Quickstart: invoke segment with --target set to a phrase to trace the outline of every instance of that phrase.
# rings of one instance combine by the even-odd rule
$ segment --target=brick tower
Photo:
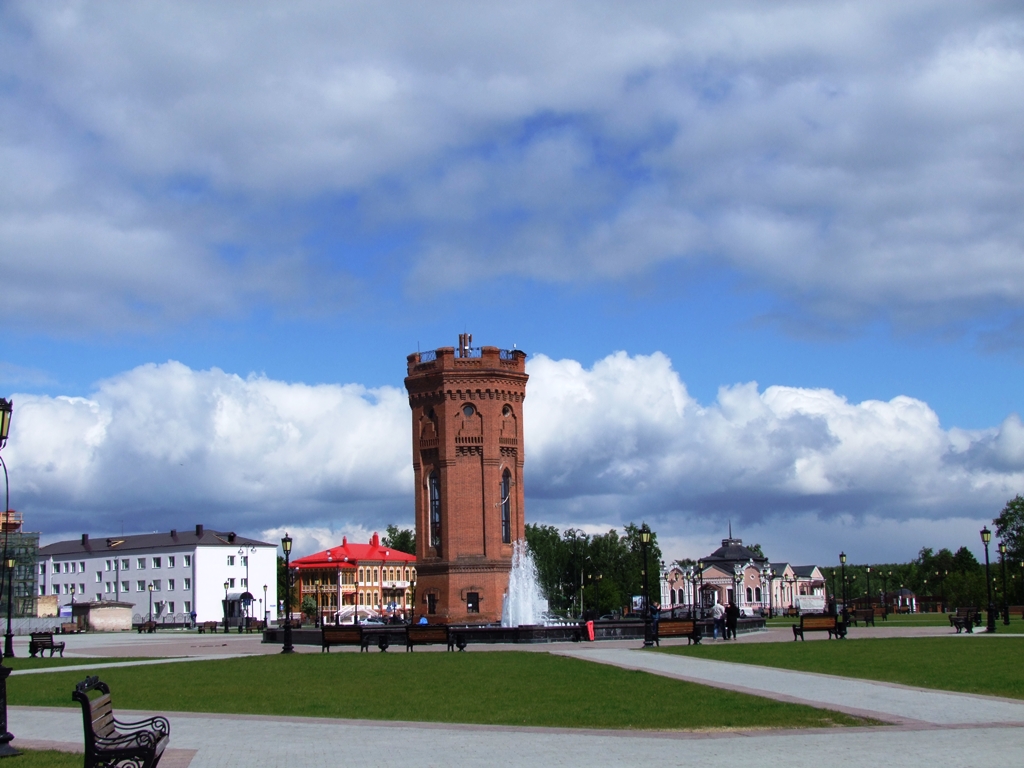
[[[408,356],[408,375],[405,382],[412,411],[417,565],[416,617],[426,614],[431,623],[487,623],[500,620],[503,596],[507,588],[514,542],[524,537],[523,450],[523,404],[527,379],[524,352],[493,347],[473,348],[471,334],[460,334],[458,350],[450,346]]]

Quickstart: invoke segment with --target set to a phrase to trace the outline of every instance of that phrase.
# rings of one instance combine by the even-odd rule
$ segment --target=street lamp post
[[[266,629],[268,625],[267,621],[269,613],[269,604],[267,601],[267,595],[268,585],[264,584],[263,587],[264,595],[264,599],[262,604],[263,612],[264,629]]]
[[[282,653],[291,653],[295,651],[292,642],[292,634],[290,612],[291,614],[291,583],[290,554],[292,547],[292,539],[286,534],[282,541],[282,548],[284,552],[286,561],[285,566],[286,583],[285,587],[285,622],[283,636],[283,644]]]
[[[845,565],[847,557],[844,552],[840,552],[840,559],[842,571],[842,596],[843,604],[842,617],[843,631],[845,631],[848,618],[847,591],[847,586],[845,569]]]
[[[867,565],[866,570],[866,592],[868,599],[868,608],[873,610],[873,607],[871,595],[870,579],[871,573],[871,567]]]
[[[0,758],[21,754],[9,744],[15,737],[8,731],[7,702],[7,679],[12,670],[0,661]],[[6,445],[13,409],[13,401],[0,397],[0,451]],[[5,502],[3,523],[4,535],[4,560],[7,561],[8,539],[10,524],[9,485],[6,464],[0,455],[0,465],[3,469],[5,481]],[[11,610],[8,609],[3,658],[14,658],[13,643],[13,635],[11,627]]]
[[[149,599],[149,616],[148,621],[151,623],[153,619],[152,603],[153,599],[153,590],[154,588],[152,583],[153,582],[149,583],[147,588]],[[72,606],[74,601],[74,585],[72,585]]]
[[[774,580],[776,576],[776,572],[773,568],[769,568],[768,573],[769,610],[769,618],[774,618],[773,598],[774,596]]]
[[[645,522],[641,528],[640,534],[642,550],[643,564],[643,605],[644,627],[644,647],[650,647],[654,645],[654,641],[652,635],[652,631],[649,598],[648,559],[648,548],[651,538],[651,531]]]
[[[699,559],[697,565],[697,581],[695,585],[697,589],[695,596],[696,615],[694,619],[701,619],[703,612],[703,582],[704,564],[702,559]]]
[[[226,635],[229,631],[228,604],[228,596],[229,582],[226,580],[223,584],[225,594],[224,607],[224,631]]]
[[[988,615],[986,631],[993,634],[996,630],[995,621],[995,609],[992,596],[992,591],[990,570],[989,545],[991,538],[991,532],[985,525],[980,533],[984,545],[985,553],[986,579],[988,599]]]
[[[1003,590],[1003,625],[1009,625],[1010,623],[1006,577],[1006,566],[1005,562],[1007,551],[1007,547],[1004,541],[1000,541],[998,548],[1000,555],[1000,561],[1002,574]]]
[[[12,526],[9,498],[9,483],[6,464],[0,455],[0,465],[3,469],[5,480],[5,510],[3,520],[4,543],[3,550],[3,559],[5,563],[8,559],[8,547],[9,533]],[[13,401],[0,397],[0,450],[6,446],[13,410]],[[3,658],[14,658],[12,623],[12,617],[9,600],[8,606]],[[9,734],[6,729],[6,704],[3,706],[3,733],[0,737],[0,757],[5,754],[3,750],[7,748],[12,750],[8,754],[20,754],[8,746]],[[7,581],[8,595],[13,588],[13,571]],[[2,693],[6,694],[6,683],[4,683]],[[9,672],[1,675],[5,681]]]

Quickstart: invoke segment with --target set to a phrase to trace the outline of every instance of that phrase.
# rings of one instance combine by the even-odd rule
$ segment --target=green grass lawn
[[[871,724],[843,714],[705,687],[639,672],[534,652],[481,652],[473,653],[356,653],[276,655],[105,670],[100,677],[111,686],[115,709],[131,709],[512,725],[675,730],[786,728]],[[80,672],[12,677],[8,683],[9,702],[14,705],[72,706],[71,690],[84,675]]]
[[[951,636],[947,637],[854,639],[826,641],[678,646],[662,648],[661,652],[682,654],[718,660],[892,682],[921,687],[1010,697],[1024,699],[1024,667],[1020,662],[1024,655],[1024,638],[968,638]]]
[[[80,768],[83,764],[83,755],[79,753],[74,753],[51,750],[23,750],[18,747],[16,742],[12,745],[22,753],[14,757],[6,758],[3,763],[6,768]]]

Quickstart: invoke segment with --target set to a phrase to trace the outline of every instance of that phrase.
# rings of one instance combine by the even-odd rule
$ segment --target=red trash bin
[[[589,641],[594,641],[595,637],[594,628],[594,622],[591,620],[586,622],[587,634]]]

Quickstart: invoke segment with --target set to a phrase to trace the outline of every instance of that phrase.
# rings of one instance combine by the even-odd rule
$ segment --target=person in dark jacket
[[[738,621],[741,612],[735,602],[730,602],[726,610],[726,639],[736,639],[736,633]]]

